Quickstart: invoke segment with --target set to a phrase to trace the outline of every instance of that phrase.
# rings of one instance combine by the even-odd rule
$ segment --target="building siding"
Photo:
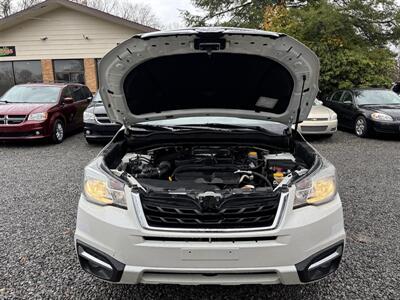
[[[1,57],[0,61],[25,60],[50,59],[96,58],[101,58],[118,44],[128,39],[138,32],[130,28],[116,24],[66,8],[58,8],[31,20],[26,21],[12,28],[0,32],[0,46],[16,46],[16,57]],[[46,41],[41,39],[47,37]]]

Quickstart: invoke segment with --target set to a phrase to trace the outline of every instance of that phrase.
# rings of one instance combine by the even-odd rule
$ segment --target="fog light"
[[[79,244],[78,242],[77,247],[78,257],[82,268],[87,272],[95,276],[108,281],[116,282],[120,281],[125,265],[116,260],[110,256],[106,254],[92,248],[86,245]]]
[[[91,131],[90,130],[86,130],[86,134],[89,135],[91,134]]]
[[[37,136],[40,135],[40,131],[36,131],[35,133]]]
[[[317,253],[303,261],[295,265],[301,282],[308,282],[317,280],[322,278],[336,271],[339,266],[343,252],[344,246],[343,240],[335,245],[332,246]]]

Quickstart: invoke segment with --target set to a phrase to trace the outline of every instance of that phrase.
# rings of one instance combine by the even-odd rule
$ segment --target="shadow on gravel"
[[[352,130],[345,128],[341,128],[338,130],[351,134],[356,139],[369,139],[373,140],[392,141],[400,141],[400,131],[398,135],[394,134],[388,134],[376,133],[372,133],[366,138],[360,138],[356,136]]]
[[[285,286],[281,285],[266,286],[260,285],[249,285],[227,286],[210,285],[194,286],[168,285],[159,285],[155,286],[149,285],[139,285],[135,286],[127,285],[110,285],[110,294],[127,299],[214,299],[290,299],[292,298],[303,299],[302,295],[317,295],[322,287],[318,282],[310,285]]]

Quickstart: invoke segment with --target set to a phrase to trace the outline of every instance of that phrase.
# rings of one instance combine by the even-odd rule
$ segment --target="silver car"
[[[338,122],[336,113],[328,107],[323,106],[322,101],[315,99],[310,113],[305,121],[298,125],[298,131],[304,135],[310,135],[308,134],[317,135],[328,135],[330,136],[337,131],[337,126]]]

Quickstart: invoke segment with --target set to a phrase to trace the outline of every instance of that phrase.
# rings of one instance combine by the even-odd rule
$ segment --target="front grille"
[[[0,125],[16,125],[21,123],[26,120],[26,115],[0,115]]]
[[[304,132],[322,132],[327,130],[328,126],[301,126],[301,130]]]
[[[95,116],[98,122],[104,124],[110,124],[111,122],[107,114],[95,114]]]
[[[143,210],[147,222],[150,227],[193,229],[237,229],[269,227],[273,225],[278,209],[280,201],[280,193],[271,193],[270,195],[258,194],[234,195],[224,198],[214,210],[203,209],[199,200],[194,199],[187,195],[150,193],[150,194],[141,194],[140,197]]]

